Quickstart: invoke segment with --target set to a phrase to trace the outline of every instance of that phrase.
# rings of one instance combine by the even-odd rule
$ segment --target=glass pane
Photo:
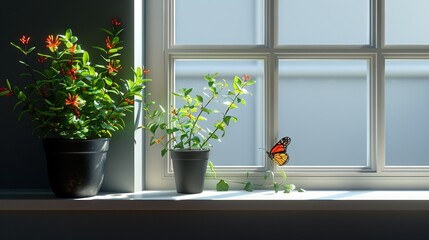
[[[279,0],[278,17],[278,41],[279,45],[370,45],[370,0],[364,0]]]
[[[264,44],[264,0],[175,0],[175,45],[259,45]]]
[[[425,45],[429,44],[429,29],[426,24],[429,22],[429,16],[428,12],[429,6],[429,1],[425,0],[389,0],[385,2],[385,44],[388,45]]]
[[[183,88],[193,88],[194,92],[207,86],[207,82],[203,77],[208,74],[213,74],[218,73],[217,80],[225,79],[229,84],[235,75],[242,76],[247,73],[257,82],[247,89],[253,94],[244,96],[247,104],[244,106],[240,104],[239,108],[231,110],[230,114],[238,118],[237,122],[231,122],[227,128],[225,137],[219,142],[215,140],[210,142],[213,146],[211,151],[210,160],[217,166],[264,166],[265,153],[261,149],[264,145],[264,122],[263,111],[264,103],[263,99],[264,73],[264,60],[175,60],[175,89],[177,91]],[[208,120],[201,122],[202,129],[214,129],[213,124],[221,117],[221,113],[213,113],[207,116]],[[226,106],[220,103],[214,103],[211,107],[223,112]],[[200,96],[205,96],[201,92]],[[227,94],[226,91],[221,94]]]
[[[429,134],[429,60],[386,60],[385,71],[385,79],[386,83],[385,98],[386,144],[386,165],[395,166],[429,166],[428,138]]]
[[[288,166],[367,166],[368,99],[369,65],[367,60],[280,60],[279,64],[278,137],[290,136],[292,140],[288,148],[290,159]]]

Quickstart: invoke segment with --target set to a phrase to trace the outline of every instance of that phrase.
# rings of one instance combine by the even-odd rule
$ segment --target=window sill
[[[259,211],[322,211],[326,210],[349,211],[359,210],[376,211],[416,211],[429,210],[429,191],[308,191],[303,193],[297,192],[286,194],[280,192],[275,194],[272,190],[263,191],[259,190],[254,192],[236,191],[220,192],[207,190],[199,194],[177,194],[174,190],[169,191],[146,191],[134,193],[101,193],[95,197],[75,199],[62,199],[56,198],[49,192],[8,192],[4,191],[0,192],[0,211],[10,210],[14,211],[63,210],[107,210],[176,211]]]

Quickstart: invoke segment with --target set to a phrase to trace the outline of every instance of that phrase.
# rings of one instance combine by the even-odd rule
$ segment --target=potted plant
[[[10,43],[24,56],[19,62],[24,69],[22,80],[6,81],[5,87],[0,88],[0,96],[13,97],[17,100],[14,109],[20,108],[19,121],[25,113],[31,116],[34,129],[43,140],[44,151],[45,149],[50,186],[57,197],[86,197],[96,195],[101,187],[104,175],[104,164],[109,145],[109,141],[115,132],[125,128],[124,118],[127,112],[133,112],[134,98],[141,98],[141,92],[145,82],[150,80],[142,78],[148,71],[141,68],[133,69],[134,79],[118,79],[117,74],[122,68],[120,60],[120,52],[123,48],[119,37],[123,30],[120,22],[114,18],[110,29],[101,28],[107,35],[103,42],[103,46],[94,47],[100,54],[101,61],[97,63],[91,61],[89,52],[78,43],[78,37],[74,36],[71,29],[67,29],[64,35],[49,35],[46,39],[46,50],[35,54],[29,36],[22,36],[19,43]]]
[[[219,140],[224,137],[228,126],[233,122],[237,121],[236,117],[231,115],[231,111],[240,105],[245,105],[246,102],[243,96],[249,93],[246,88],[254,83],[250,76],[245,74],[243,77],[235,76],[230,84],[224,80],[220,81],[216,80],[217,74],[203,76],[208,86],[195,93],[194,88],[184,88],[177,92],[172,93],[175,99],[182,101],[175,101],[176,106],[171,106],[167,112],[165,107],[161,106],[157,107],[154,102],[146,103],[144,107],[146,121],[143,128],[150,132],[151,136],[149,145],[162,144],[161,156],[165,155],[169,152],[173,164],[176,189],[178,193],[199,193],[203,191],[205,174],[206,173],[210,150],[212,140]],[[200,123],[207,120],[212,117],[215,121],[213,129],[201,127]],[[214,102],[220,102],[224,104],[224,108],[220,110],[212,108]]]

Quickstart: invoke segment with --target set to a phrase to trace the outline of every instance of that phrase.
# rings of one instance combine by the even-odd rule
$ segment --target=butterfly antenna
[[[270,155],[270,153],[264,148],[260,148],[262,147],[258,148],[264,150],[266,154]]]

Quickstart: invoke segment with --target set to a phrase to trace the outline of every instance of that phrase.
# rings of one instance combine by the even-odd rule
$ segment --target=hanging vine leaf
[[[223,179],[222,179],[217,183],[216,188],[216,190],[219,191],[228,191],[229,189],[229,184]]]
[[[252,183],[251,182],[247,182],[244,187],[244,190],[248,192],[253,192],[254,188]]]

